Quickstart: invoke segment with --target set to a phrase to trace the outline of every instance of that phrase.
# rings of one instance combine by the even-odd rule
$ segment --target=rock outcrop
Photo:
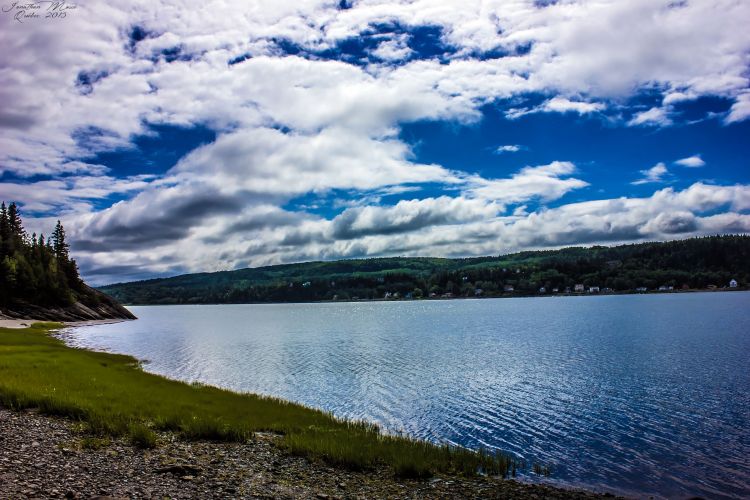
[[[116,319],[137,319],[131,312],[109,296],[99,291],[85,285],[85,292],[80,300],[69,306],[42,306],[22,301],[15,301],[11,306],[0,308],[0,319],[25,319],[47,321],[58,321],[63,322]]]

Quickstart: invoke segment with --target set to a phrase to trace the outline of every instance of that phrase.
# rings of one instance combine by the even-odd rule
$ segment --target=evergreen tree
[[[69,246],[65,239],[65,231],[60,221],[58,220],[54,231],[52,237],[54,252],[57,259],[61,262],[67,262],[69,259]]]
[[[4,257],[9,254],[10,236],[9,226],[8,221],[8,214],[5,202],[0,205],[0,261]]]
[[[75,261],[70,258],[69,247],[62,223],[58,221],[53,233],[48,239],[42,234],[33,234],[30,239],[24,230],[18,206],[14,202],[7,206],[3,201],[0,205],[0,308],[23,302],[39,305],[62,306],[72,304],[81,296],[88,294],[80,278]]]

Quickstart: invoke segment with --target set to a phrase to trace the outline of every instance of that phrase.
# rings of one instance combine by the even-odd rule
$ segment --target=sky
[[[496,255],[522,250],[679,239],[702,235],[750,233],[750,3],[743,0],[560,0],[515,0],[211,1],[152,0],[142,1],[20,4],[4,3],[0,20],[0,199],[19,204],[28,231],[49,233],[58,219],[63,222],[83,277],[94,285],[171,275],[305,261],[392,256],[445,256]]]

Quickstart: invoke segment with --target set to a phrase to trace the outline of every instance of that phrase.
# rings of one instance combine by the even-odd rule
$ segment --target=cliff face
[[[25,319],[68,322],[75,321],[118,319],[137,319],[132,313],[112,298],[101,292],[87,286],[85,293],[79,301],[69,306],[51,306],[47,307],[35,305],[24,301],[16,301],[11,306],[0,309],[0,318],[19,319]]]

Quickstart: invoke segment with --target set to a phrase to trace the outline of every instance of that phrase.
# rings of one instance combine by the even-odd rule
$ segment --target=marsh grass
[[[129,356],[71,348],[47,333],[60,325],[52,323],[37,323],[24,330],[0,329],[0,405],[14,409],[38,408],[41,413],[68,417],[84,423],[89,434],[102,438],[125,435],[136,447],[151,448],[157,445],[156,431],[174,432],[186,439],[245,442],[253,438],[254,432],[267,431],[283,435],[281,445],[293,453],[356,470],[364,470],[381,465],[391,466],[398,477],[425,478],[437,472],[473,475],[480,473],[505,476],[515,471],[517,462],[509,456],[448,446],[440,446],[402,436],[385,435],[375,425],[338,419],[327,413],[278,399],[251,394],[241,394],[199,384],[186,384],[143,372],[136,359]]]
[[[104,438],[88,436],[81,439],[78,443],[81,449],[88,450],[97,450],[109,447],[111,444],[111,440],[108,438]]]

